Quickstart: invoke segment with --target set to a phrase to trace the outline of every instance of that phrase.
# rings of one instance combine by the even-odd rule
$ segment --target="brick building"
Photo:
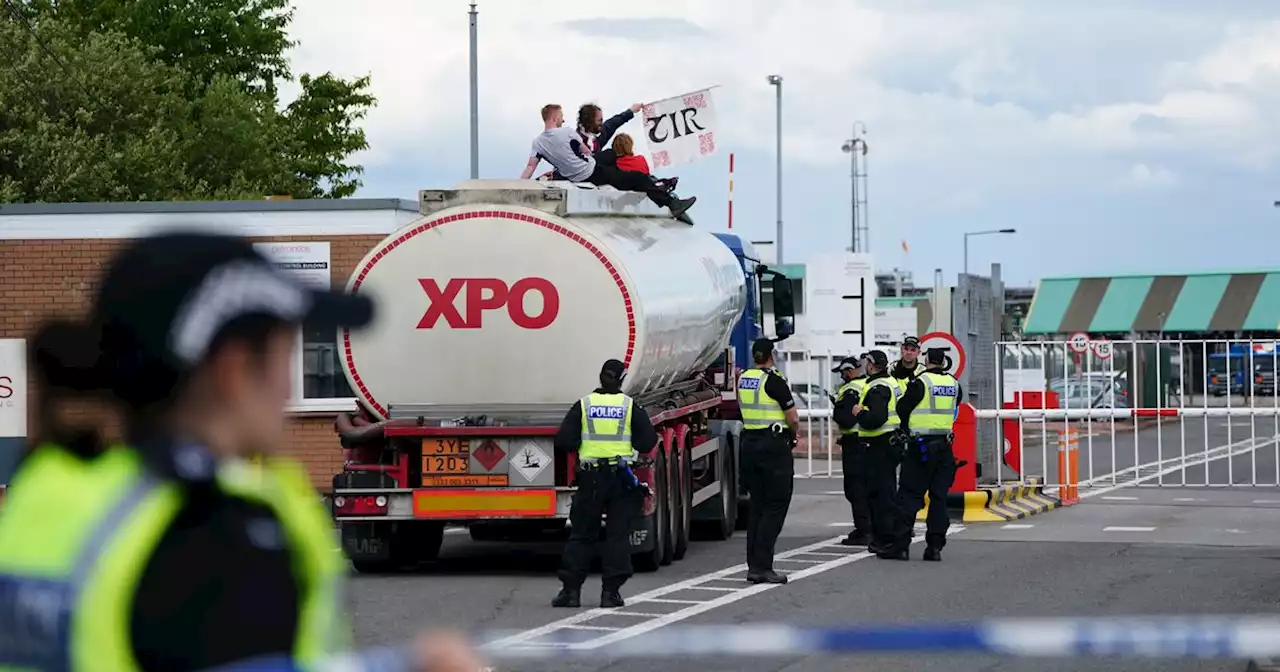
[[[416,202],[395,199],[352,199],[296,201],[149,203],[35,204],[0,206],[0,339],[28,339],[43,320],[57,316],[82,316],[108,260],[127,240],[161,229],[204,229],[221,231],[250,238],[287,272],[298,272],[301,279],[343,287],[358,261],[383,237],[419,217]],[[310,330],[303,326],[296,362],[295,402],[290,407],[292,429],[287,450],[306,464],[318,489],[329,490],[331,477],[341,466],[341,454],[331,426],[336,413],[356,407],[339,362],[334,333]],[[34,434],[34,404],[28,403],[28,434]],[[8,469],[2,470],[0,482],[7,482]],[[27,400],[38,394],[38,390],[28,389]]]

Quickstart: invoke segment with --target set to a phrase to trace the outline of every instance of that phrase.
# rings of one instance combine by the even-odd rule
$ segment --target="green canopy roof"
[[[1043,279],[1039,283],[1024,326],[1024,334],[1042,334],[1155,332],[1201,332],[1280,331],[1280,270],[1176,275],[1162,275]]]

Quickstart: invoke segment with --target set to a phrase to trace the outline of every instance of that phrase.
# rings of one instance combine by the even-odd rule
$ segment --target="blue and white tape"
[[[847,655],[874,653],[965,653],[1020,657],[1130,657],[1176,659],[1259,659],[1280,657],[1280,616],[1199,616],[1191,617],[1120,617],[1029,619],[1001,619],[948,623],[877,624],[834,628],[820,628],[779,625],[675,626],[617,640],[582,641],[581,631],[563,630],[513,644],[494,644],[515,633],[491,633],[480,639],[482,656],[491,661],[530,659],[616,658]],[[342,655],[320,670],[400,672],[408,669],[406,653],[392,649]],[[224,669],[239,672],[272,672],[294,669],[283,660],[265,660]]]

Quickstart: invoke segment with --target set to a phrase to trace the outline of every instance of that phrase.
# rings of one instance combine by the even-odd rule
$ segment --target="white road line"
[[[1174,465],[1150,474],[1095,490],[1081,491],[1078,496],[1083,499],[1101,495],[1159,478],[1166,475],[1217,460],[1247,455],[1260,449],[1277,443],[1280,437],[1260,437],[1247,439],[1196,453],[1188,454],[1185,459],[1181,456],[1171,457],[1115,472],[1115,475],[1131,472],[1136,475],[1140,470],[1170,464]],[[1107,474],[1080,483],[1081,488],[1112,479],[1113,474]],[[1250,442],[1254,445],[1241,448]]]
[[[602,631],[617,631],[623,628],[615,627],[597,626],[573,624],[564,626],[565,628],[579,630]]]
[[[697,587],[706,582],[741,576],[747,569],[745,564],[740,564],[657,588],[628,599],[628,606],[649,603],[675,603],[687,606],[671,613],[660,615],[600,637],[580,642],[569,643],[557,642],[552,646],[592,649],[614,642],[631,638],[767,591],[786,587],[779,584],[749,584],[733,592],[705,601],[672,600],[663,596]],[[544,646],[551,643],[535,641],[540,638],[572,625],[579,625],[597,618],[619,615],[636,616],[635,612],[628,613],[605,609],[588,609],[563,619],[488,643],[486,649],[529,646]],[[793,582],[838,568],[847,564],[875,557],[870,552],[831,553],[839,556],[787,574],[789,581]],[[778,554],[774,561],[800,561],[792,557],[825,548],[840,549],[839,542],[843,537],[835,537]],[[955,534],[965,530],[964,526],[954,524],[947,534]],[[913,545],[922,542],[925,538],[921,535],[912,539]]]
[[[1035,528],[1033,524],[1007,524],[1002,526],[1001,525],[1001,529],[1014,530],[1018,530]]]
[[[1174,498],[1173,501],[1176,502],[1204,502],[1208,500],[1201,498],[1192,498],[1182,497],[1180,498]]]
[[[1136,501],[1140,498],[1136,497],[1122,496],[1104,496],[1100,498],[1104,500],[1119,501]]]
[[[1252,503],[1255,504],[1280,504],[1280,500],[1275,500],[1261,499],[1259,500],[1253,500]]]
[[[1150,532],[1155,531],[1156,527],[1138,527],[1116,526],[1103,527],[1103,532]]]
[[[1226,532],[1234,534],[1248,534],[1249,532],[1245,530],[1239,529],[1227,529]]]

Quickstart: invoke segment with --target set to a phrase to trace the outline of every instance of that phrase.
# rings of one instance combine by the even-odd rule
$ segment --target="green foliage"
[[[368,93],[369,77],[347,80],[328,74],[301,77],[299,97],[280,111],[275,87],[290,77],[285,52],[291,45],[285,32],[291,16],[287,0],[2,0],[12,12],[0,7],[0,202],[257,199],[269,194],[289,194],[297,198],[346,197],[360,186],[361,167],[350,162],[351,155],[368,147],[364,132],[356,126],[375,102]]]

